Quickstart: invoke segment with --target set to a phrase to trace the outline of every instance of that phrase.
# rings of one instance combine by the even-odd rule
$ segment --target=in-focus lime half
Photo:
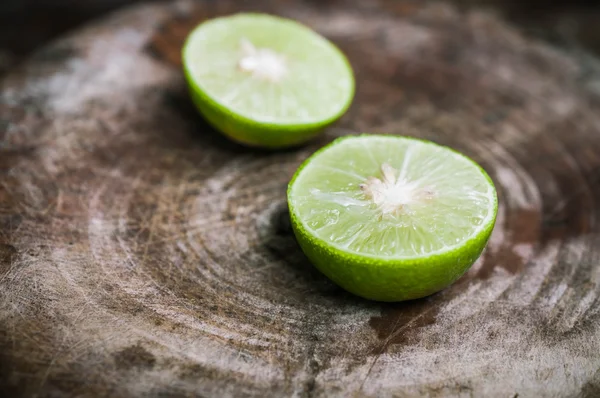
[[[340,50],[322,36],[298,22],[265,14],[242,13],[206,21],[193,30],[186,41],[183,51],[184,70],[194,102],[200,111],[211,124],[233,140],[249,145],[274,148],[291,146],[307,141],[344,114],[350,105],[354,94],[354,78],[350,64]]]
[[[482,168],[469,158],[450,149],[430,142],[397,136],[361,135],[341,138],[315,153],[301,165],[289,185],[288,200],[293,228],[299,244],[312,263],[338,285],[359,296],[380,301],[398,301],[424,297],[442,289],[456,280],[471,267],[483,250],[493,229],[497,212],[497,194],[492,181]]]

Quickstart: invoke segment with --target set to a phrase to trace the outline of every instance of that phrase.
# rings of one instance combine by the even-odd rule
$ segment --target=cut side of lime
[[[202,23],[190,33],[183,49],[183,65],[192,98],[199,110],[212,125],[232,139],[248,145],[273,148],[291,146],[307,141],[344,114],[350,105],[354,94],[354,76],[349,62],[340,50],[328,40],[309,28],[295,21],[265,14],[243,13],[230,16],[215,18]]]
[[[480,255],[491,234],[497,214],[497,195],[493,182],[483,169],[469,158],[449,148],[426,141],[397,136],[365,134],[340,138],[317,152],[301,165],[288,186],[288,201],[293,229],[301,248],[314,265],[333,281],[352,293],[370,299],[382,301],[400,301],[427,296],[451,284],[467,271]]]

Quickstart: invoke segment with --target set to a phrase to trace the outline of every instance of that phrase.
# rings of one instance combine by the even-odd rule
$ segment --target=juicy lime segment
[[[264,14],[241,14],[216,18],[200,24],[189,36],[183,50],[184,69],[194,101],[199,109],[213,125],[234,140],[257,146],[277,147],[294,145],[309,139],[323,128],[340,117],[350,105],[354,92],[354,79],[352,70],[345,56],[330,42],[309,28],[291,20]]]
[[[428,142],[396,136],[364,135],[339,139],[307,160],[296,173],[288,189],[288,199],[293,226],[300,245],[312,262],[331,279],[353,293],[376,300],[395,301],[421,297],[438,291],[460,277],[476,260],[485,246],[494,225],[497,209],[497,198],[494,186],[487,174],[473,161],[450,149]]]

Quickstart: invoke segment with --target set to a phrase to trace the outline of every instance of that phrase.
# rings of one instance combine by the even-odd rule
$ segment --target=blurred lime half
[[[183,50],[183,61],[185,74],[193,100],[199,110],[212,125],[231,139],[252,146],[272,148],[293,146],[309,140],[344,114],[350,105],[354,94],[354,78],[350,64],[340,50],[325,38],[309,28],[295,21],[265,14],[243,13],[204,21],[190,33]]]

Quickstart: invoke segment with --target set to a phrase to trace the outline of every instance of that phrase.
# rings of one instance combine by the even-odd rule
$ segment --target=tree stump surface
[[[0,397],[234,396],[238,397],[463,396],[508,397],[600,396],[600,227],[600,70],[594,58],[562,52],[524,37],[496,17],[480,12],[461,13],[447,4],[389,0],[369,1],[207,1],[137,6],[112,15],[50,45],[4,79],[0,90]],[[485,254],[461,280],[442,292],[421,300],[397,304],[372,303],[343,292],[314,269],[299,250],[288,224],[286,185],[296,168],[308,155],[338,136],[357,132],[374,132],[411,135],[454,147],[479,161],[498,185],[500,204],[497,225]],[[187,32],[201,20],[245,8],[299,19],[331,39],[349,56],[358,82],[356,100],[347,115],[318,139],[299,149],[273,152],[254,150],[230,143],[209,127],[190,104],[180,67],[180,49]]]

